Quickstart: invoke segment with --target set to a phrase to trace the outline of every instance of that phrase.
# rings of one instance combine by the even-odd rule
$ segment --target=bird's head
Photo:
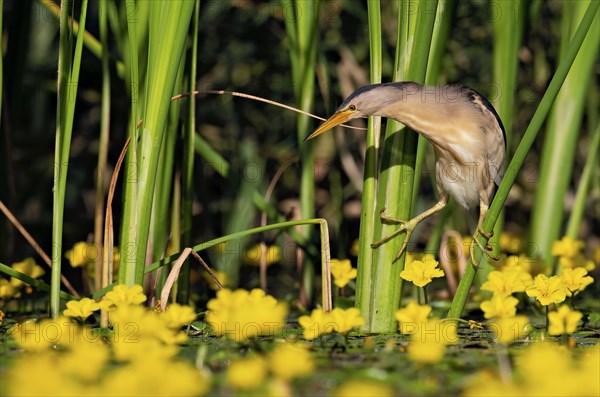
[[[360,110],[359,105],[357,100],[349,101],[350,97],[344,101],[344,102],[333,115],[320,126],[311,134],[303,140],[306,141],[311,139],[333,128],[350,120],[355,118],[364,117],[364,115]]]
[[[415,92],[420,85],[410,82],[378,84],[365,86],[358,89],[348,96],[333,115],[304,140],[306,141],[315,137],[341,124],[353,119],[375,115],[388,116],[383,110],[389,105],[406,98],[407,93]]]

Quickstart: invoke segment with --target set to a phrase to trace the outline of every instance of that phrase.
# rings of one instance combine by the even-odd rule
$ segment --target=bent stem
[[[193,251],[197,252],[205,250],[223,243],[251,235],[258,234],[273,230],[291,228],[295,226],[317,224],[320,226],[321,243],[321,257],[323,276],[322,284],[323,286],[323,307],[325,311],[330,311],[332,307],[331,280],[330,257],[330,248],[328,226],[327,221],[322,218],[313,218],[301,220],[282,222],[241,231],[207,241],[192,247]],[[144,269],[145,274],[152,272],[164,266],[174,262],[183,254],[179,252],[151,264]],[[103,296],[113,288],[114,284],[111,285],[93,294],[92,298],[97,299]]]

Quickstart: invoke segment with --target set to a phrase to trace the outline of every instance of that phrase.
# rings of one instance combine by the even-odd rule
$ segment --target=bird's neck
[[[428,87],[414,84],[403,90],[398,90],[394,94],[396,97],[378,111],[376,115],[393,119],[398,121],[416,131],[422,134],[429,139],[435,141],[436,124],[442,119],[448,116],[448,107],[444,106],[445,100],[445,87]]]

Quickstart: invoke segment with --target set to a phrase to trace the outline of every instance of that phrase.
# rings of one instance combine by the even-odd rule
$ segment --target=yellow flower
[[[63,357],[57,351],[47,351],[38,353],[23,355],[17,358],[15,363],[10,366],[2,375],[2,381],[0,387],[2,391],[2,395],[19,396],[81,396],[94,394],[98,394],[92,384],[85,386],[70,374],[61,373],[60,359]]]
[[[495,319],[489,323],[489,328],[491,328],[495,335],[495,339],[499,342],[505,345],[509,345],[515,341],[522,338],[528,334],[531,330],[529,324],[527,316],[520,316],[508,317],[504,317]]]
[[[553,256],[559,256],[559,262],[563,268],[573,268],[582,267],[590,271],[594,269],[594,263],[586,259],[580,251],[585,247],[585,243],[580,240],[575,240],[568,236],[566,236],[561,240],[553,242],[551,251]]]
[[[445,276],[443,270],[437,268],[438,262],[430,258],[426,258],[425,261],[415,260],[405,265],[405,269],[400,273],[400,277],[403,279],[411,282],[418,287],[423,287],[432,281],[433,278],[441,277]]]
[[[600,344],[590,348],[578,350],[577,354],[563,346],[547,341],[534,343],[521,349],[515,357],[514,375],[511,382],[503,382],[498,375],[491,374],[489,370],[485,370],[476,377],[473,382],[469,382],[463,395],[472,397],[497,396],[596,396],[600,395],[600,382],[596,381],[600,372]]]
[[[399,329],[401,334],[411,334],[416,332],[418,325],[426,321],[432,309],[429,305],[420,305],[413,301],[409,303],[403,308],[396,311],[395,317],[399,322]]]
[[[161,318],[165,321],[168,327],[174,329],[178,329],[184,326],[189,324],[196,319],[196,314],[193,309],[189,306],[182,305],[176,303],[169,305],[165,311],[160,313]]]
[[[201,396],[206,394],[210,387],[210,381],[205,375],[192,365],[186,362],[170,360],[166,361],[153,361],[149,360],[139,361],[126,365],[120,366],[108,373],[102,385],[102,391],[93,394],[107,396]]]
[[[346,260],[331,259],[330,266],[331,264],[331,271],[334,281],[335,285],[342,289],[349,281],[356,278],[357,274],[357,269],[353,268],[351,264],[350,260],[344,259]]]
[[[577,325],[582,317],[582,313],[578,311],[573,311],[566,305],[562,305],[557,311],[549,312],[548,317],[549,322],[548,329],[548,334],[553,335],[572,334],[577,329]]]
[[[386,383],[370,380],[349,380],[344,383],[333,391],[333,397],[372,397],[376,396],[383,397],[390,397],[394,395],[392,387]]]
[[[298,344],[288,343],[287,342],[279,345],[269,354],[269,365],[272,373],[279,378],[286,380],[290,380],[294,378],[308,375],[314,371],[315,365],[313,358],[305,348]]]
[[[572,358],[570,352],[565,348],[553,343],[546,341],[542,341],[533,344],[529,347],[521,354],[515,357],[515,362],[516,366],[526,377],[526,384],[531,386],[535,385],[540,392],[535,394],[539,396],[545,396],[576,395],[570,391],[565,393],[562,387],[558,385],[562,383],[568,384],[572,367]],[[549,390],[547,386],[553,384],[554,390]]]
[[[568,291],[562,282],[561,278],[557,276],[548,277],[544,275],[538,275],[534,280],[534,285],[526,289],[527,296],[534,297],[539,301],[541,305],[546,306],[552,303],[559,303],[565,300]]]
[[[59,362],[60,368],[60,372],[67,374],[87,382],[98,381],[102,370],[109,361],[110,353],[108,346],[103,343],[99,337],[95,338],[90,338],[82,339],[80,343],[72,346],[65,354],[61,354]]]
[[[518,267],[512,267],[503,271],[493,271],[488,274],[487,281],[482,284],[481,289],[483,290],[490,291],[497,295],[505,297],[510,295],[515,292],[520,292],[525,291],[527,287],[531,282],[531,276]]]
[[[501,271],[506,272],[519,271],[518,277],[522,281],[528,286],[532,283],[532,279],[531,274],[542,268],[542,263],[540,259],[536,258],[531,258],[524,254],[517,255],[519,256],[514,255],[508,256],[505,261],[505,265],[502,267]]]
[[[579,267],[574,269],[568,268],[564,268],[561,270],[560,277],[564,285],[567,289],[567,295],[570,296],[577,294],[583,290],[594,281],[592,277],[587,275],[588,271],[583,268]]]
[[[5,299],[15,297],[18,292],[17,288],[11,284],[12,283],[8,280],[4,278],[0,279],[0,299]]]
[[[417,328],[416,332],[411,335],[411,339],[408,348],[408,355],[411,360],[420,363],[424,363],[428,364],[437,362],[443,357],[447,345],[458,342],[458,337],[456,331],[456,323],[449,321],[444,321],[437,319],[430,319],[420,324]]]
[[[84,320],[90,316],[94,311],[100,310],[100,305],[94,300],[88,298],[84,298],[78,301],[72,300],[66,303],[67,309],[63,313],[64,316],[69,317],[78,317]]]
[[[207,272],[202,272],[202,277],[208,282],[209,286],[209,288],[213,290],[218,291],[221,289],[217,284],[211,275]],[[229,284],[229,280],[225,272],[219,271],[213,271],[214,276],[217,278],[223,287],[227,287]]]
[[[260,244],[257,244],[250,247],[245,251],[243,259],[243,263],[247,265],[258,266],[260,265],[260,261],[262,254],[262,249]],[[275,245],[273,245],[266,248],[266,265],[268,266],[276,263],[281,260],[281,251],[279,247]]]
[[[173,345],[186,341],[187,337],[185,333],[173,328],[166,323],[162,317],[161,313],[148,310],[138,305],[123,305],[115,307],[117,308],[110,312],[110,319],[113,324],[113,328],[124,344],[138,343],[137,341],[145,339],[154,339],[166,345]]]
[[[488,300],[481,302],[480,307],[484,314],[484,318],[488,319],[492,318],[511,317],[515,316],[516,312],[516,306],[519,300],[511,296],[504,297],[500,295],[494,294],[491,300]]]
[[[314,309],[310,316],[301,316],[298,320],[299,324],[303,327],[305,340],[311,340],[321,335],[336,332],[346,334],[354,328],[364,326],[366,322],[361,315],[359,309],[355,308],[344,309],[336,308],[326,314],[322,309]]]
[[[365,319],[361,316],[359,308],[353,308],[344,309],[338,308],[334,308],[331,312],[327,313],[328,318],[332,321],[329,323],[335,332],[345,334],[349,332],[354,328],[364,326],[365,324]]]
[[[88,264],[95,262],[98,255],[98,250],[96,245],[82,241],[75,244],[72,249],[67,251],[64,256],[70,262],[72,267],[81,267]]]
[[[523,246],[524,246],[522,238],[512,233],[508,232],[501,232],[499,239],[499,244],[502,251],[511,254],[517,254],[523,251]]]
[[[13,269],[19,272],[32,278],[37,278],[45,274],[44,269],[39,266],[32,257],[29,257],[20,262],[13,263],[11,266]],[[14,288],[18,288],[25,283],[20,280],[15,278],[11,278],[10,282]]]
[[[564,236],[561,240],[552,242],[551,253],[554,256],[558,256],[570,258],[574,258],[585,246],[584,242],[580,240],[575,240],[569,236]]]
[[[117,329],[119,335],[113,344],[113,349],[114,359],[119,362],[126,363],[149,362],[169,362],[179,353],[179,347],[175,345],[166,345],[157,339],[149,337],[141,337],[135,333],[135,324],[131,323],[127,326],[122,326],[121,323]]]
[[[267,375],[267,366],[265,360],[261,357],[248,357],[250,358],[239,359],[231,363],[227,369],[226,378],[227,384],[236,389],[253,389],[259,387],[265,382]]]
[[[320,308],[313,310],[310,316],[306,315],[300,316],[298,320],[299,325],[303,328],[304,331],[303,335],[305,340],[311,340],[317,338],[318,336],[332,332],[331,322],[332,322],[331,318]]]
[[[143,288],[139,285],[134,285],[131,287],[121,284],[116,286],[104,296],[100,303],[101,309],[108,311],[113,311],[116,307],[126,305],[136,305],[146,301],[146,297],[143,293]]]
[[[217,292],[217,297],[210,300],[207,304],[208,311],[206,315],[206,321],[211,325],[216,335],[224,335],[238,342],[260,335],[272,335],[282,329],[285,325],[285,318],[288,312],[287,305],[279,302],[271,296],[265,294],[261,289],[254,289],[250,291],[239,289],[234,291],[223,289]]]
[[[577,268],[581,267],[591,272],[595,267],[593,261],[586,259],[583,254],[579,253],[574,258],[563,256],[559,257],[559,261],[560,265],[564,268]]]
[[[45,319],[38,321],[29,320],[18,324],[11,328],[10,333],[17,344],[25,351],[38,352],[44,351],[52,349],[56,345],[67,346],[79,342],[83,337],[81,328],[67,317],[59,317],[55,319]]]
[[[427,253],[407,252],[406,257],[406,264],[409,264],[417,260],[422,262],[435,261],[435,256],[431,254]]]
[[[525,391],[517,385],[509,383],[503,381],[498,374],[492,373],[490,369],[485,369],[468,381],[468,385],[461,395],[464,397],[487,397],[510,396],[526,396]]]

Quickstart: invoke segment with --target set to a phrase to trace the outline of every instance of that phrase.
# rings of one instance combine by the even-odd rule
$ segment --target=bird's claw
[[[499,257],[494,256],[489,252],[493,251],[493,247],[487,243],[485,247],[477,240],[477,232],[472,238],[472,243],[471,241],[469,252],[470,250],[470,255],[471,261],[473,265],[476,269],[479,268],[479,262],[475,259],[474,244],[476,244],[485,255],[490,259],[494,261],[498,261]],[[493,234],[493,232],[484,234],[483,232],[478,230],[478,232],[485,236],[488,240]],[[490,237],[486,236],[490,234]]]
[[[376,248],[389,241],[401,233],[406,231],[406,236],[402,246],[392,263],[398,260],[402,255],[406,249],[414,228],[410,221],[406,222],[401,220],[402,226],[389,235],[378,241],[371,244],[371,248],[375,249]]]
[[[489,240],[490,238],[494,236],[494,232],[493,230],[489,232],[485,232],[484,230],[479,227],[478,226],[477,232],[483,236],[487,239]]]
[[[385,214],[386,207],[384,207],[380,210],[379,214],[382,221],[383,222],[387,222],[392,223],[405,225],[408,222],[406,221],[390,217]]]

